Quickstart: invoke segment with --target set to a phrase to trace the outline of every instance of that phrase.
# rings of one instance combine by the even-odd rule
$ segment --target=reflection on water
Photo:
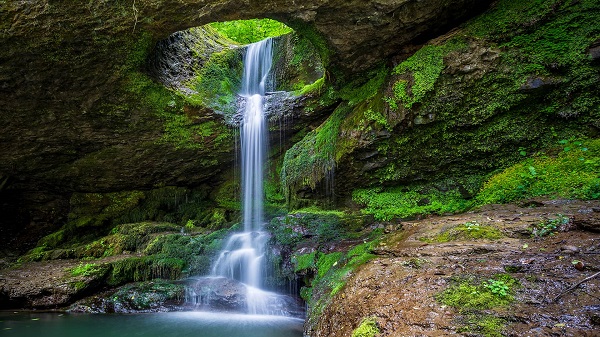
[[[129,337],[138,336],[151,337],[166,336],[188,337],[301,337],[303,320],[287,317],[197,312],[180,312],[124,315],[116,314],[93,315],[87,314],[65,314],[28,312],[24,313],[0,312],[0,336],[39,337]]]

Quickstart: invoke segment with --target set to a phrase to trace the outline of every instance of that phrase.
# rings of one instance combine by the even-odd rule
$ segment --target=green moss
[[[65,240],[64,235],[65,231],[64,230],[60,230],[58,231],[50,234],[44,237],[38,242],[38,246],[42,246],[50,248],[54,248],[57,247]]]
[[[311,207],[306,207],[290,212],[290,214],[311,214],[327,216],[335,216],[341,218],[347,215],[344,211],[332,209],[333,210],[323,209],[316,206],[309,206]]]
[[[102,268],[101,268],[97,265],[93,263],[89,263],[85,264],[81,263],[76,267],[69,269],[71,276],[91,276],[100,272]]]
[[[443,304],[467,311],[472,309],[481,310],[496,308],[505,307],[514,301],[514,289],[520,285],[517,280],[507,274],[498,274],[488,281],[476,282],[473,278],[467,279],[458,279],[454,280],[452,285],[438,295],[437,299]],[[504,292],[494,290],[500,288],[504,289]]]
[[[312,97],[318,97],[325,89],[324,69],[317,50],[309,40],[297,34],[290,35],[276,40],[274,45],[273,66],[277,91],[292,91],[296,95],[308,95]]]
[[[174,284],[158,279],[157,280],[149,281],[126,285],[122,287],[108,299],[111,302],[115,305],[128,307],[137,310],[144,310],[158,307],[168,301],[173,301],[180,302],[184,297],[185,287],[180,284]]]
[[[495,240],[505,237],[500,230],[493,226],[480,224],[475,221],[471,221],[444,231],[432,239],[423,238],[424,241],[441,242],[446,242],[458,240],[476,240],[480,239]]]
[[[141,72],[140,69],[151,49],[153,41],[149,36],[145,35],[135,43],[123,70],[126,75],[125,90],[131,94],[135,95],[142,107],[152,112],[164,122],[164,134],[157,142],[173,144],[177,148],[199,149],[214,148],[218,149],[231,140],[232,131],[222,123],[212,121],[197,123],[186,113],[184,108],[186,104],[198,107],[210,107],[224,114],[231,114],[235,99],[234,94],[238,85],[241,72],[241,57],[236,51],[228,50],[211,54],[208,60],[197,72],[197,76],[186,85],[196,89],[197,93],[193,95],[186,95],[167,89],[161,84],[155,82],[147,75]]]
[[[310,253],[297,256],[294,256],[292,260],[295,266],[294,269],[295,272],[298,272],[310,269],[316,268],[316,262],[315,264],[317,253],[316,251]]]
[[[323,77],[312,83],[304,86],[302,88],[295,92],[296,95],[319,95],[323,92],[325,85],[325,78]]]
[[[156,254],[158,255],[139,257],[133,257],[111,263],[112,268],[108,276],[107,283],[114,286],[130,282],[144,281],[151,280],[158,278],[167,279],[177,279],[181,277],[185,262],[181,259],[169,257],[165,255]]]
[[[341,212],[322,212],[318,213],[306,212],[298,212],[288,215],[274,218],[267,227],[277,244],[288,247],[292,251],[297,249],[299,243],[307,244],[310,243],[320,247],[332,241],[351,238],[356,238],[362,230],[362,223],[357,219],[353,217],[347,217]]]
[[[552,146],[557,140],[595,136],[596,130],[589,125],[597,125],[600,103],[597,83],[600,79],[597,64],[591,63],[586,49],[600,36],[597,2],[585,1],[562,3],[536,1],[520,4],[510,1],[500,1],[496,8],[482,15],[477,21],[485,22],[476,29],[470,26],[454,34],[455,38],[437,45],[428,45],[396,67],[392,80],[383,93],[393,97],[375,96],[357,104],[355,109],[342,122],[342,133],[347,139],[337,139],[338,148],[345,147],[344,153],[363,154],[354,150],[358,143],[356,135],[358,130],[362,146],[378,152],[373,162],[386,162],[385,166],[365,172],[356,172],[354,184],[365,186],[399,186],[400,192],[412,192],[414,181],[424,182],[420,186],[432,186],[447,178],[459,180],[472,179],[482,183],[487,173],[513,165],[524,159],[518,152],[535,153]],[[386,207],[384,199],[376,203],[365,198],[365,205],[374,204],[368,211],[381,219],[420,213],[445,212],[444,207],[416,207],[414,200],[436,199],[409,193],[403,201],[397,195]],[[497,34],[487,31],[474,37],[475,32],[486,27],[493,29],[495,21],[507,23],[507,28]],[[377,131],[389,127],[394,128],[389,138],[368,138]],[[457,58],[475,66],[472,72],[463,73],[456,63]],[[597,194],[594,180],[583,183],[588,195]],[[449,212],[462,209],[465,202],[451,195],[449,200],[456,200],[457,207],[450,207]],[[373,108],[378,100],[388,103],[390,114],[384,109]],[[527,81],[540,81],[544,84],[538,88],[528,88]],[[467,194],[461,193],[461,197],[469,199],[479,190],[478,186]],[[390,209],[401,200],[405,205]],[[478,56],[486,49],[485,60]]]
[[[196,74],[189,82],[184,85],[193,89],[196,93],[185,96],[186,101],[193,105],[201,107],[206,106],[211,108],[223,115],[227,116],[231,116],[237,111],[236,100],[236,94],[239,90],[243,66],[242,55],[238,50],[225,49],[224,51],[212,53],[207,61],[200,68],[195,70]]]
[[[505,336],[502,332],[507,323],[505,319],[500,318],[493,315],[480,313],[476,314],[471,313],[467,314],[460,320],[461,326],[457,332],[464,333],[477,334],[486,337],[500,337]]]
[[[324,68],[326,68],[330,61],[331,55],[331,50],[328,45],[324,37],[311,25],[301,21],[294,21],[289,23],[290,27],[291,27],[303,38],[307,39],[316,48],[319,55]]]
[[[445,192],[441,192],[434,188],[424,193],[419,193],[419,189],[393,188],[389,189],[375,188],[370,189],[358,189],[353,192],[353,200],[358,203],[367,206],[361,210],[361,213],[374,215],[375,219],[388,221],[394,218],[406,218],[421,214],[428,214],[432,213],[436,214],[453,213],[461,212],[469,208],[471,204],[470,200],[465,200],[458,190],[453,190]]]
[[[78,281],[74,282],[71,282],[70,285],[72,287],[78,292],[86,288],[87,288],[88,284],[86,282],[82,281]]]
[[[140,201],[145,195],[139,191],[123,191],[125,192],[104,193],[106,194],[96,193],[74,193],[71,198],[71,211],[69,215],[70,222],[77,227],[95,227],[106,226],[113,219],[137,206]]]
[[[368,317],[363,319],[360,325],[355,329],[353,331],[351,337],[374,337],[380,333],[380,331],[377,325],[376,319],[373,317]]]
[[[372,247],[378,243],[378,241],[372,241],[356,246],[346,253],[336,252],[327,254],[319,253],[316,254],[316,273],[314,279],[311,281],[310,286],[301,290],[301,294],[308,304],[310,308],[309,320],[319,316],[335,295],[342,290],[346,283],[347,279],[355,269],[375,257],[371,253]]]
[[[341,122],[348,110],[343,108],[338,108],[321,126],[307,134],[303,139],[286,152],[281,172],[281,181],[285,191],[288,201],[293,192],[304,186],[309,186],[314,189],[319,182],[326,176],[333,171],[335,166],[336,150],[336,140],[339,134]]]
[[[454,39],[440,46],[430,45],[426,45],[406,60],[394,68],[393,74],[399,75],[404,78],[397,81],[393,86],[394,98],[393,102],[401,102],[406,109],[410,109],[414,104],[422,102],[426,94],[432,91],[437,80],[441,74],[444,67],[444,56],[450,52],[460,49],[464,49],[466,45],[463,40]]]
[[[600,193],[600,140],[573,141],[562,141],[562,147],[557,154],[549,153],[528,159],[509,167],[493,176],[484,184],[477,198],[478,204],[504,203],[526,198],[545,196],[557,198],[590,199],[600,199]]]

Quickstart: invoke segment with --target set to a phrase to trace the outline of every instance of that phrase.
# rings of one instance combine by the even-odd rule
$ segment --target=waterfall
[[[207,284],[206,277],[198,283],[197,289],[206,289],[210,292],[216,283],[212,279],[220,279],[220,284],[225,284],[223,279],[239,281],[245,286],[245,294],[246,312],[252,314],[287,315],[289,310],[291,299],[285,296],[263,290],[266,271],[266,245],[269,239],[269,234],[263,230],[264,222],[263,204],[264,200],[264,167],[266,159],[267,139],[267,129],[264,108],[264,97],[267,89],[272,62],[272,39],[267,39],[248,46],[244,61],[244,70],[241,89],[239,95],[244,98],[245,104],[240,133],[241,156],[242,205],[244,232],[231,235],[212,267],[211,275]],[[193,294],[197,305],[211,297],[206,295],[207,290],[200,290],[201,294]]]
[[[240,134],[242,171],[241,175],[242,183],[242,203],[244,232],[231,237],[213,267],[213,276],[224,276],[239,280],[252,287],[258,288],[262,287],[262,273],[264,269],[264,248],[268,239],[268,235],[262,231],[264,219],[263,208],[263,196],[264,192],[263,183],[266,146],[266,126],[263,102],[272,61],[272,39],[267,39],[248,46],[244,61],[244,70],[240,95],[246,100]]]

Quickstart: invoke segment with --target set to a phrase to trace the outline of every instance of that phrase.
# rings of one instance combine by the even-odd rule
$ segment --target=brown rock
[[[600,232],[600,216],[595,212],[584,214],[581,213],[575,214],[572,219],[573,225],[575,225],[578,229],[587,231],[596,232]]]

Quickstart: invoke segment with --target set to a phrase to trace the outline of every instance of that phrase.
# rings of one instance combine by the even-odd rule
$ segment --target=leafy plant
[[[501,297],[504,297],[508,296],[509,287],[504,281],[500,280],[489,279],[488,281],[483,283],[483,285],[493,293]]]
[[[570,220],[569,218],[561,214],[557,214],[557,217],[553,219],[549,219],[542,221],[531,228],[532,236],[536,238],[553,235],[556,230],[561,226],[568,224]]]

